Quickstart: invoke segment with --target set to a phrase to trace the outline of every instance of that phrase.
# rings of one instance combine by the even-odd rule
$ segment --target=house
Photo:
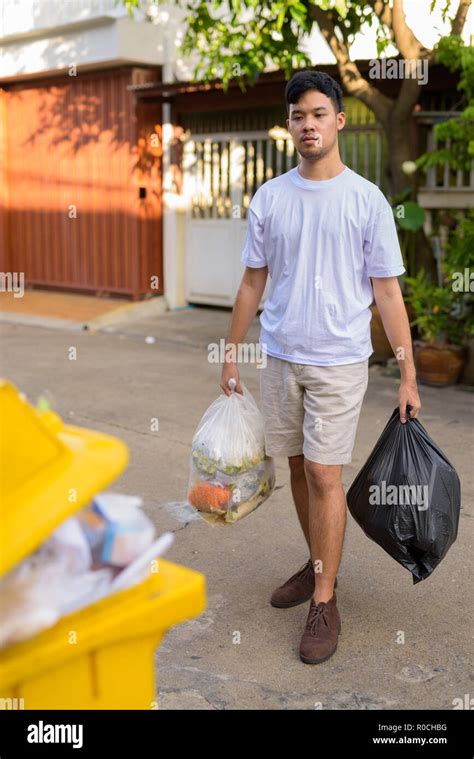
[[[254,86],[243,93],[235,81],[225,94],[221,83],[165,82],[139,84],[132,87],[138,99],[150,105],[166,104],[175,130],[175,144],[182,142],[181,150],[176,151],[176,161],[181,161],[182,172],[167,173],[164,185],[165,249],[173,250],[172,272],[164,281],[174,285],[173,296],[175,304],[197,303],[232,306],[242,273],[240,258],[246,231],[246,212],[252,196],[261,183],[297,165],[297,155],[285,129],[286,111],[284,103],[285,80],[281,71],[261,74]],[[346,126],[339,136],[341,155],[346,164],[379,186],[388,194],[387,149],[384,131],[373,113],[355,98],[345,96]],[[420,153],[434,148],[433,124],[455,113],[457,78],[440,64],[431,68],[430,82],[424,87],[414,115],[414,137]],[[418,199],[427,212],[427,230],[440,228],[439,210],[473,207],[474,172],[453,172],[447,167],[429,169],[425,184],[419,188]],[[398,81],[387,79],[379,82],[385,94],[395,96],[400,85]],[[339,74],[336,65],[320,65],[317,69],[326,71],[339,81]],[[361,72],[366,74],[370,61],[357,61]]]
[[[32,12],[18,15],[18,2],[4,0],[3,27],[0,31],[1,68],[0,75],[0,269],[5,272],[24,272],[26,285],[99,294],[113,294],[135,299],[163,294],[170,309],[192,303],[232,305],[242,270],[240,255],[246,231],[246,213],[250,199],[262,182],[296,165],[297,157],[285,131],[284,76],[278,71],[262,74],[254,86],[243,93],[234,81],[226,94],[220,83],[194,83],[180,75],[173,50],[177,32],[168,19],[129,18],[125,9],[113,0],[72,0],[60,6],[51,0],[21,0]],[[341,137],[341,152],[346,164],[386,189],[386,149],[384,135],[372,112],[354,98],[345,98],[348,123]],[[420,150],[430,146],[433,120],[446,117],[454,106],[456,77],[438,66],[423,91],[417,118]],[[426,208],[465,207],[474,187],[474,176],[432,171],[419,197]],[[388,95],[399,85],[391,79],[383,81]],[[318,66],[338,79],[335,65]],[[369,62],[360,61],[362,72]]]
[[[24,271],[26,285],[87,292],[120,294],[136,299],[148,294],[163,293],[162,258],[161,117],[155,120],[146,104],[138,102],[129,87],[149,80],[160,81],[166,54],[162,27],[129,18],[126,10],[111,0],[70,0],[64,4],[41,0],[22,0],[21,4],[4,0],[0,45],[1,62],[0,79],[0,263],[2,271]],[[149,147],[149,134],[155,134],[155,147]]]

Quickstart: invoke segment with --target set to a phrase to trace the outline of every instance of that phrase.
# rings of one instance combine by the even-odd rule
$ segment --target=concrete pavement
[[[269,594],[307,560],[307,552],[291,498],[287,461],[277,460],[277,484],[282,486],[253,514],[227,529],[212,528],[185,508],[191,438],[198,421],[208,405],[219,393],[220,367],[207,362],[207,346],[225,336],[231,312],[223,309],[193,308],[185,311],[149,317],[122,327],[108,327],[94,333],[10,323],[1,325],[1,372],[33,400],[45,391],[64,420],[120,436],[130,447],[131,459],[127,470],[111,489],[142,496],[159,533],[173,529],[177,538],[166,558],[204,572],[207,578],[208,608],[202,616],[170,630],[156,654],[159,706],[163,709],[317,709],[452,709],[453,698],[474,697],[473,672],[472,552],[474,478],[472,468],[473,395],[459,386],[441,389],[422,387],[422,422],[453,463],[462,480],[463,502],[458,540],[429,579],[413,587],[410,574],[367,538],[349,514],[342,565],[339,571],[338,604],[342,619],[342,633],[336,655],[322,665],[308,666],[299,661],[298,648],[307,613],[307,604],[283,611],[269,606]],[[353,462],[344,468],[344,482],[348,487],[368,455],[396,403],[397,381],[374,365],[360,421]],[[258,401],[258,371],[252,364],[241,367],[241,377]],[[255,319],[246,341],[257,341],[259,328]],[[159,418],[159,432],[150,432],[150,419]],[[77,361],[68,360],[69,347],[77,347]],[[399,632],[405,632],[405,644],[396,643]]]

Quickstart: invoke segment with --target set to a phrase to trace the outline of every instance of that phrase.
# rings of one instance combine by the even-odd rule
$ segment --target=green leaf
[[[392,197],[392,205],[394,206],[400,204],[409,197],[412,191],[412,186],[407,186],[403,188],[398,193]]]
[[[289,10],[292,17],[300,26],[304,26],[305,25],[306,17],[299,11],[294,7],[290,6]]]
[[[337,12],[341,18],[345,18],[347,15],[347,9],[346,0],[336,0],[334,3],[334,7]]]
[[[404,208],[404,217],[395,217],[398,225],[401,229],[414,232],[418,231],[422,227],[425,220],[425,212],[418,204],[412,201],[406,201],[402,204]]]
[[[286,8],[283,8],[279,13],[277,18],[276,25],[275,25],[277,30],[280,31],[282,29],[286,14]]]

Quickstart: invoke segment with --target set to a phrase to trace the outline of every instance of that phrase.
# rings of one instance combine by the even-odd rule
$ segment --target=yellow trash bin
[[[0,704],[28,709],[155,709],[154,651],[169,627],[201,613],[206,604],[205,575],[159,558],[159,570],[141,583],[63,617],[52,627],[27,641],[10,646],[0,652]],[[127,465],[128,450],[122,441],[98,432],[64,424],[58,415],[51,411],[37,411],[21,398],[16,388],[9,382],[0,379],[0,473],[1,495],[0,534],[0,578],[42,544],[60,523],[89,503],[94,496],[116,479]]]

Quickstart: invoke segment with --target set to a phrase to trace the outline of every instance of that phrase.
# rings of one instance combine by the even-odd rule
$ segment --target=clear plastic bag
[[[138,497],[116,493],[102,492],[95,496],[90,507],[81,511],[77,516],[89,543],[95,564],[105,564],[123,568],[145,551],[153,542],[155,535],[154,525],[142,510],[142,500]]]
[[[149,573],[150,561],[170,544],[170,533],[154,542],[155,526],[141,510],[142,501],[139,497],[103,492],[96,495],[92,503],[58,526],[47,541],[15,567],[0,582],[0,649],[30,638],[53,625],[64,615],[81,609],[112,593],[142,581]]]
[[[71,550],[71,546],[51,540],[6,575],[0,583],[0,650],[4,647],[30,638],[56,623],[60,617],[98,600],[106,593],[114,574],[110,569],[95,571],[79,569],[74,565],[75,559]]]
[[[275,477],[273,459],[265,455],[265,442],[262,416],[252,395],[241,382],[243,394],[233,392],[230,396],[222,395],[211,404],[200,421],[193,438],[188,489],[188,502],[208,523],[227,524],[234,523],[257,508],[270,496],[275,484]]]

